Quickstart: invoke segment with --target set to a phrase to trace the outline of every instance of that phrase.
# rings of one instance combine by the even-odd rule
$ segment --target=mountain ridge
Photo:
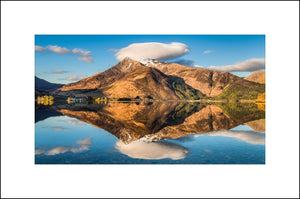
[[[191,99],[197,99],[210,97],[227,98],[250,98],[256,99],[258,94],[264,92],[264,85],[243,79],[228,72],[220,72],[206,69],[189,67],[175,63],[171,63],[152,61],[142,63],[126,57],[114,66],[104,72],[98,73],[92,76],[73,83],[67,84],[57,90],[66,94],[80,94],[113,98],[145,98],[149,97],[155,99],[168,100]],[[238,94],[231,94],[235,92]]]
[[[157,68],[167,75],[172,75],[180,77],[190,86],[198,90],[202,93],[210,97],[215,97],[221,94],[227,88],[233,84],[236,84],[248,87],[256,90],[258,86],[249,81],[234,75],[228,72],[220,72],[207,69],[197,68],[193,68],[178,64],[174,63],[165,63],[163,64],[154,65],[153,67]]]
[[[156,99],[176,100],[185,98],[186,99],[190,98],[197,99],[204,96],[202,93],[186,84],[183,79],[175,76],[166,75],[156,68],[146,66],[139,62],[126,58],[125,58],[113,67],[101,73],[96,74],[90,77],[86,78],[74,83],[68,84],[57,90],[60,91],[86,90],[88,95],[100,95],[112,98],[146,98],[148,97]]]

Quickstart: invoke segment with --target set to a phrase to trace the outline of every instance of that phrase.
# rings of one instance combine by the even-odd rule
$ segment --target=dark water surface
[[[42,164],[265,164],[265,115],[264,106],[252,103],[203,104],[197,103],[164,102],[144,103],[120,103],[112,102],[105,104],[72,104],[45,106],[36,106],[35,115],[35,164]]]

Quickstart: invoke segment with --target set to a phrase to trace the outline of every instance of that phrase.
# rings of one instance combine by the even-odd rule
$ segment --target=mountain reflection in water
[[[36,123],[42,122],[49,117],[57,117],[66,116],[69,118],[73,118],[108,132],[119,140],[114,143],[114,149],[132,159],[157,160],[168,159],[176,161],[184,159],[190,155],[189,147],[181,146],[180,140],[188,139],[192,136],[195,140],[198,136],[203,135],[211,137],[220,136],[231,138],[253,145],[265,145],[265,134],[259,132],[265,132],[264,125],[265,111],[259,109],[257,105],[253,103],[234,103],[220,104],[216,103],[212,104],[169,102],[155,102],[153,103],[121,103],[95,104],[56,105],[42,109],[36,109]],[[91,138],[84,144],[78,141],[76,146],[57,146],[46,150],[44,149],[36,148],[36,155],[55,155],[70,152],[77,153],[89,150],[91,143]],[[249,125],[248,130],[240,130],[230,131],[230,129],[241,125]],[[67,128],[63,128],[56,125],[52,129],[58,129],[61,131],[67,131]],[[120,163],[118,161],[110,163]]]

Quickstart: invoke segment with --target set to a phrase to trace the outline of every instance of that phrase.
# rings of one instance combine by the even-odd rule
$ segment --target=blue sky
[[[41,78],[54,83],[70,83],[106,70],[119,62],[115,55],[120,49],[124,49],[132,44],[155,42],[166,44],[177,42],[183,44],[189,48],[188,53],[184,53],[175,58],[171,58],[164,61],[171,62],[175,62],[179,60],[188,60],[193,66],[202,68],[209,67],[219,70],[219,67],[227,66],[226,71],[231,72],[236,75],[241,76],[248,76],[255,70],[264,70],[265,46],[265,35],[35,35],[35,42],[36,47],[35,56],[35,75]],[[231,69],[238,67],[238,69],[233,70]]]

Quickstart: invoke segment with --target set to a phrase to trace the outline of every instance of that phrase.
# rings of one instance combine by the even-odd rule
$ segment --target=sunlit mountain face
[[[63,163],[78,164],[186,164],[264,164],[265,158],[265,127],[264,123],[265,113],[256,103],[215,103],[207,104],[192,102],[188,103],[178,101],[170,102],[112,102],[100,104],[74,104],[54,105],[36,109],[36,113],[35,154],[35,164],[59,164]]]
[[[149,96],[154,99],[159,100],[186,100],[208,98],[213,97],[223,99],[256,99],[258,95],[264,93],[266,85],[249,80],[244,79],[228,72],[222,72],[196,67],[190,67],[176,63],[152,61],[154,60],[141,61],[134,60],[126,56],[118,63],[109,69],[72,83],[67,84],[55,90],[54,94],[65,96],[75,95],[80,96],[86,95],[95,96],[102,96],[110,98],[118,97],[119,98],[133,98],[137,97],[145,99]]]

